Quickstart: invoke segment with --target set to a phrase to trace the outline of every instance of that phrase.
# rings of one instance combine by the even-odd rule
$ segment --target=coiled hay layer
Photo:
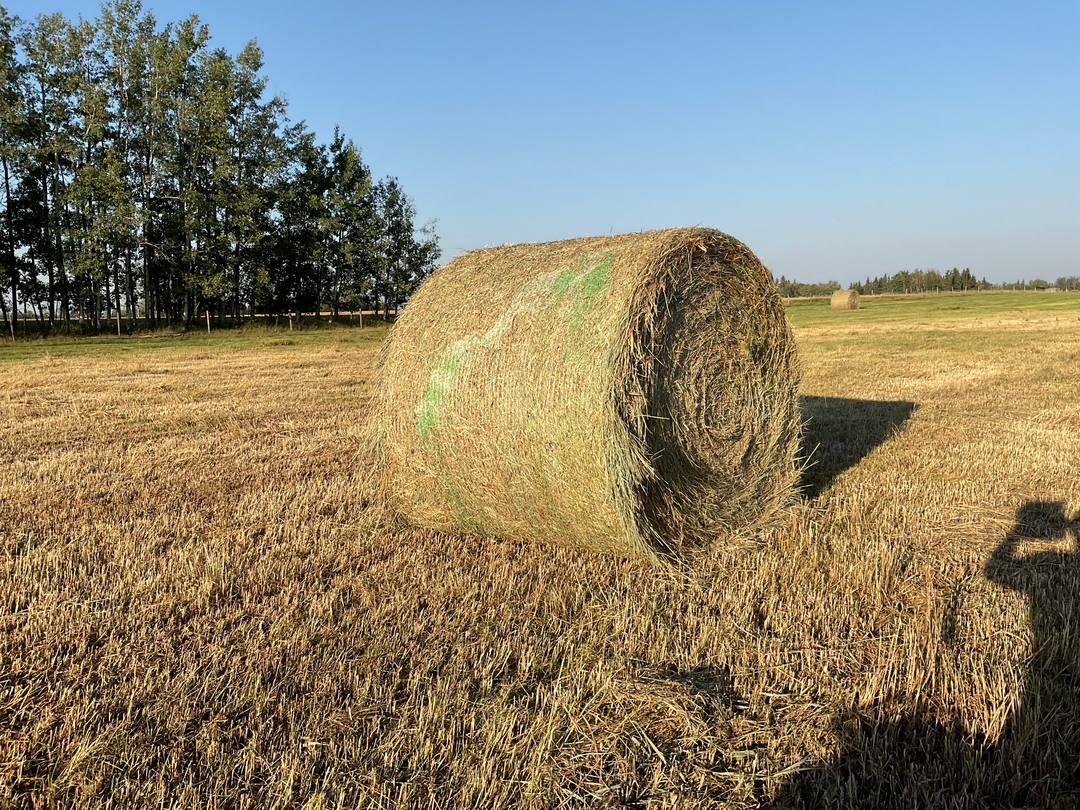
[[[434,273],[412,297],[382,350],[369,423],[372,470],[384,504],[404,522],[424,528],[576,545],[628,555],[676,554],[698,548],[719,533],[757,526],[787,501],[794,480],[799,432],[795,343],[770,274],[743,244],[716,230],[695,228],[482,249],[467,253]]]
[[[858,310],[860,307],[860,296],[857,290],[849,289],[851,290],[837,290],[832,294],[830,302],[831,308],[843,310]]]

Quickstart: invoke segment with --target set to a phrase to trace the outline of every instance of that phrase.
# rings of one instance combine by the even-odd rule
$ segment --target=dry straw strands
[[[847,290],[837,290],[832,294],[830,302],[831,308],[843,310],[858,310],[860,307],[860,300],[859,291],[852,289]]]
[[[699,548],[718,533],[758,526],[787,501],[795,476],[799,429],[795,343],[770,274],[742,243],[713,229],[693,228],[482,249],[465,254],[434,273],[412,298],[379,355],[374,399],[368,423],[372,471],[381,503],[406,524],[446,531],[538,540],[637,556],[676,554]]]

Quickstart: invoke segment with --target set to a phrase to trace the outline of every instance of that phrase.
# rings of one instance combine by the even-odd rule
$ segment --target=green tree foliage
[[[862,282],[853,282],[848,286],[863,295],[923,293],[1003,289],[1020,290],[1051,287],[1047,281],[1037,278],[1029,281],[1021,280],[994,285],[983,278],[979,279],[967,268],[962,269],[954,268],[943,273],[933,269],[908,271],[902,270],[891,276],[887,274],[873,279],[867,278]],[[777,283],[781,295],[785,297],[799,297],[828,296],[841,286],[833,281],[822,284],[804,284],[781,277]],[[1058,277],[1055,287],[1062,291],[1080,291],[1080,276]]]
[[[830,281],[823,284],[806,284],[788,280],[783,275],[777,283],[781,297],[810,297],[831,296],[833,292],[841,289],[840,284],[834,281]]]
[[[289,122],[284,100],[267,96],[262,52],[253,40],[237,55],[211,47],[209,30],[196,16],[162,26],[137,0],[107,0],[95,21],[73,23],[58,13],[22,23],[0,6],[0,247],[0,304],[12,335],[31,317],[43,328],[99,330],[114,319],[119,329],[139,318],[149,325],[190,325],[198,317],[238,321],[256,314],[339,313],[368,308],[385,314],[401,305],[437,262],[440,250],[431,224],[417,226],[414,205],[394,177],[375,182],[355,143],[337,130],[330,145],[320,144],[303,123]]]
[[[850,286],[863,294],[901,293],[899,294],[987,289],[991,287],[985,280],[980,281],[968,268],[962,269],[954,268],[943,273],[933,269],[908,271],[902,270],[891,276],[887,274],[875,279],[868,278],[863,282],[855,282]]]

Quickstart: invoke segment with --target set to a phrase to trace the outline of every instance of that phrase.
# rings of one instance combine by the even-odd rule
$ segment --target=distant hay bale
[[[466,253],[434,273],[409,301],[379,355],[367,439],[378,502],[406,524],[437,530],[535,540],[637,556],[677,554],[703,546],[719,532],[757,527],[787,502],[795,477],[799,432],[796,347],[771,275],[742,243],[713,229],[696,228],[489,248]]]
[[[849,310],[858,310],[860,307],[860,297],[858,291],[853,289],[847,290],[837,290],[832,294],[830,303],[832,309]]]

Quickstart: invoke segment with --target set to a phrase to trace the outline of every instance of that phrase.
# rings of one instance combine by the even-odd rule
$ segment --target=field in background
[[[891,324],[924,327],[940,324],[946,328],[987,326],[985,319],[992,319],[994,323],[1024,321],[1053,313],[1070,314],[1080,309],[1079,293],[1064,293],[988,291],[984,292],[953,292],[941,293],[866,295],[860,297],[860,323],[864,325]],[[801,327],[837,325],[829,306],[829,298],[796,298],[783,300],[793,324]]]
[[[788,309],[801,348],[808,449],[815,450],[802,497],[781,525],[757,537],[728,538],[707,558],[678,571],[568,550],[426,533],[382,535],[367,523],[356,457],[368,378],[384,330],[256,331],[185,337],[41,341],[0,351],[0,806],[312,807],[476,806],[785,807],[832,801],[903,806],[1079,805],[1080,697],[1080,560],[1080,295],[985,293],[914,298],[865,298],[860,312],[831,311],[827,301],[792,302]]]

